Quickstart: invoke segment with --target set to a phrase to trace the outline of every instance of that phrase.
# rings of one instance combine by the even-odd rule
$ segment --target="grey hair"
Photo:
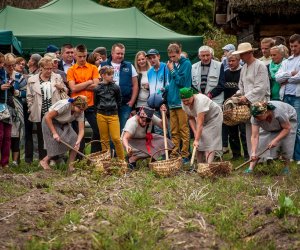
[[[277,49],[284,58],[288,58],[289,56],[289,52],[288,48],[284,45],[280,44],[280,45],[273,46],[270,50],[275,49]]]
[[[42,57],[41,55],[36,53],[37,54],[32,54],[30,58],[34,61],[36,66],[38,66],[39,61],[43,58]]]
[[[212,56],[214,56],[214,52],[213,48],[212,48],[208,46],[204,45],[205,46],[201,46],[198,51],[198,54],[200,54],[200,52],[206,51],[210,52]]]
[[[240,60],[240,55],[238,54],[233,54],[234,51],[229,51],[227,55],[227,59],[232,58],[230,57],[234,57],[238,60]]]

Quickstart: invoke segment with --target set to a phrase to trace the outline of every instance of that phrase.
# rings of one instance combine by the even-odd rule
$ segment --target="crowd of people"
[[[166,144],[171,151],[171,156],[180,153],[184,163],[190,162],[191,148],[197,148],[197,162],[213,162],[216,152],[227,153],[231,150],[233,160],[242,157],[253,160],[245,172],[250,174],[258,161],[266,161],[282,157],[285,161],[284,173],[288,173],[289,162],[294,160],[300,165],[300,34],[294,34],[289,39],[290,52],[283,37],[265,38],[261,41],[262,58],[255,58],[255,50],[250,43],[240,43],[237,48],[232,44],[228,44],[223,47],[224,54],[221,61],[214,57],[214,49],[205,45],[200,47],[198,51],[199,62],[192,65],[179,43],[170,43],[167,49],[169,60],[162,63],[159,51],[154,48],[136,53],[134,63],[125,60],[125,46],[120,43],[113,44],[109,57],[105,47],[97,47],[89,54],[85,45],[64,44],[60,49],[54,45],[48,45],[44,55],[32,54],[28,61],[11,53],[0,54],[0,134],[1,166],[5,168],[18,165],[21,159],[20,146],[24,140],[24,160],[30,164],[34,159],[34,147],[33,132],[37,135],[38,157],[42,168],[47,169],[52,165],[64,161],[66,152],[69,151],[68,160],[69,171],[74,171],[73,163],[76,158],[76,151],[84,151],[85,120],[89,123],[92,133],[91,153],[112,149],[112,155],[122,160],[127,160],[130,168],[135,169],[137,160],[153,156],[155,160],[164,155]],[[238,105],[249,105],[252,117],[247,123],[229,127],[223,123],[222,105],[229,98],[234,98]],[[162,135],[168,135],[167,141]],[[260,154],[266,148],[270,149]]]

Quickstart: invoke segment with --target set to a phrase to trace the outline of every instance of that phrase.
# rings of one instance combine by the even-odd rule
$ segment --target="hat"
[[[261,102],[257,102],[251,105],[250,112],[251,110],[251,115],[253,116],[257,116],[263,114],[268,110],[274,110],[276,107],[271,103],[266,102],[262,101]]]
[[[196,92],[194,89],[185,87],[183,88],[182,88],[179,90],[180,94],[180,98],[183,99],[187,99],[193,96]]]
[[[153,55],[159,55],[159,51],[155,49],[150,49],[150,51],[149,49],[146,55],[146,56]]]
[[[46,50],[47,53],[50,52],[54,53],[58,51],[59,51],[58,47],[57,47],[54,45],[49,45]]]
[[[148,106],[151,108],[156,109],[161,108],[159,107],[163,104],[164,100],[162,96],[162,94],[154,93],[150,95],[147,101]]]
[[[226,45],[221,49],[224,50],[231,51],[235,51],[236,49],[234,45],[232,44],[228,44]]]
[[[59,60],[56,55],[55,53],[46,53],[44,56],[45,59],[46,57],[52,59],[52,61],[59,61]]]
[[[257,48],[252,48],[252,45],[250,43],[246,42],[247,43],[242,43],[238,45],[238,47],[237,51],[235,51],[232,53],[233,55],[240,54],[252,51],[257,50]]]

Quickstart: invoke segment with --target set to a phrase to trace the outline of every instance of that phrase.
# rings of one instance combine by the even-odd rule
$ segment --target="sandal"
[[[252,174],[253,172],[253,170],[249,168],[248,168],[243,172],[246,174]]]

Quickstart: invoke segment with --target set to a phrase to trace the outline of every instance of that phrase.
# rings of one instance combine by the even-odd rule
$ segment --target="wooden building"
[[[215,14],[214,19],[215,25],[222,27],[227,34],[236,35],[238,43],[245,42],[249,42],[258,47],[260,40],[266,37],[284,36],[287,40],[291,35],[296,33],[300,34],[300,0],[215,0]]]

